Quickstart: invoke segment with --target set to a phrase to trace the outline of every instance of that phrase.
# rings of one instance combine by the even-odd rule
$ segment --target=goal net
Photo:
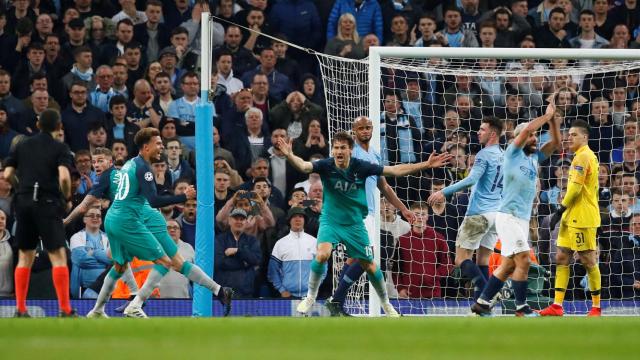
[[[584,118],[591,126],[589,145],[599,158],[600,204],[603,224],[598,231],[599,260],[605,313],[640,313],[632,300],[640,294],[640,216],[638,196],[638,136],[640,56],[637,51],[619,50],[553,49],[409,48],[371,47],[370,58],[361,61],[318,55],[323,77],[330,133],[350,129],[356,116],[367,115],[374,121],[374,135],[370,144],[380,152],[385,165],[423,161],[432,151],[453,153],[454,157],[449,167],[388,181],[405,204],[416,203],[428,211],[427,226],[435,229],[436,235],[421,238],[404,232],[410,227],[392,207],[384,202],[377,204],[377,225],[381,230],[370,235],[378,261],[383,268],[390,297],[402,313],[413,315],[438,314],[466,314],[473,294],[469,279],[463,278],[453,263],[457,230],[464,217],[471,189],[455,194],[444,203],[429,207],[426,201],[431,192],[464,178],[473,164],[475,155],[481,148],[477,135],[482,118],[492,116],[503,120],[506,130],[501,139],[503,148],[511,140],[516,126],[543,114],[552,94],[557,93],[557,114],[564,139],[571,122]],[[563,147],[541,165],[539,172],[539,191],[532,213],[530,232],[533,265],[529,274],[528,302],[535,308],[547,307],[553,297],[557,229],[549,229],[549,216],[557,207],[566,189],[568,170],[572,156],[563,140]],[[565,312],[582,314],[591,301],[585,270],[573,260]],[[370,306],[369,286],[364,275],[350,290],[346,304],[347,311],[353,314],[379,315],[378,305]],[[508,281],[499,295],[498,307],[505,311],[514,308]],[[335,251],[333,272],[335,288],[344,262],[344,251]],[[538,132],[539,145],[550,139],[546,125]],[[498,266],[499,247],[489,266]]]

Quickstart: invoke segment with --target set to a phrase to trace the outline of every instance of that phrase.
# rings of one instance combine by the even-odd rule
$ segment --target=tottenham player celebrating
[[[459,266],[464,277],[471,280],[474,287],[474,300],[477,300],[488,279],[488,266],[490,256],[493,252],[497,237],[495,226],[495,220],[501,196],[503,175],[503,152],[499,145],[499,141],[503,128],[503,121],[493,117],[488,117],[483,120],[478,133],[479,142],[485,147],[477,153],[474,164],[469,174],[466,178],[439,191],[432,194],[427,201],[431,205],[444,201],[445,197],[449,197],[455,193],[473,185],[468,208],[456,240],[456,246],[455,265]],[[472,260],[475,250],[477,251],[475,264]]]
[[[491,314],[490,304],[491,300],[502,287],[507,278],[511,276],[515,295],[516,311],[516,316],[537,316],[526,303],[527,277],[530,263],[529,256],[530,248],[528,242],[529,224],[534,198],[536,194],[536,185],[538,173],[538,163],[552,154],[560,143],[560,135],[559,124],[553,120],[555,109],[554,99],[548,106],[544,115],[528,123],[524,123],[517,126],[514,132],[515,137],[504,153],[504,185],[501,202],[496,217],[496,227],[497,233],[502,243],[501,255],[502,259],[500,266],[494,271],[478,300],[470,307],[473,312],[482,316],[487,316]],[[538,152],[536,131],[551,120],[551,140],[543,145]]]
[[[569,173],[569,180],[566,194],[560,207],[552,217],[550,224],[552,230],[560,221],[560,227],[557,241],[555,291],[554,303],[539,313],[543,316],[563,316],[562,304],[569,279],[569,263],[573,256],[573,252],[577,251],[581,263],[586,268],[592,300],[592,308],[587,316],[601,316],[600,302],[601,276],[597,260],[597,252],[596,233],[601,221],[598,205],[598,195],[599,191],[598,176],[599,163],[596,156],[588,146],[589,125],[581,120],[575,120],[569,130],[569,150],[575,154]]]
[[[323,197],[323,208],[318,235],[317,255],[312,262],[307,296],[298,304],[297,311],[304,314],[309,312],[316,299],[321,280],[326,271],[326,264],[335,245],[342,242],[346,247],[348,256],[357,260],[366,272],[370,281],[381,300],[383,309],[387,316],[395,317],[399,316],[389,301],[381,270],[373,260],[373,253],[363,221],[368,212],[365,190],[365,182],[368,176],[404,176],[430,168],[443,166],[452,156],[448,154],[432,154],[425,162],[384,167],[351,157],[354,141],[350,135],[345,132],[339,132],[334,135],[332,146],[332,157],[311,163],[303,160],[292,152],[291,143],[279,138],[276,146],[286,156],[288,161],[299,171],[306,173],[319,173],[325,190]]]

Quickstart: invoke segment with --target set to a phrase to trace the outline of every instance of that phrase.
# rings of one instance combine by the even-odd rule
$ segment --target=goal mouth
[[[366,114],[372,121],[374,134],[369,145],[380,152],[383,163],[391,165],[424,160],[433,151],[454,153],[454,163],[441,171],[425,172],[395,180],[387,179],[404,204],[426,201],[434,186],[448,185],[467,176],[475,155],[481,148],[478,131],[483,118],[489,116],[504,120],[506,129],[501,138],[502,147],[511,139],[516,126],[542,115],[551,98],[555,96],[558,118],[562,125],[563,138],[562,149],[539,167],[540,185],[530,227],[530,244],[533,256],[539,264],[529,275],[529,302],[537,307],[545,307],[552,299],[557,229],[549,229],[548,216],[555,209],[565,189],[571,156],[566,139],[570,125],[576,119],[587,120],[591,126],[590,145],[600,160],[600,205],[604,221],[598,237],[603,300],[630,301],[638,292],[628,284],[629,277],[640,270],[633,267],[633,245],[623,239],[629,235],[630,213],[640,210],[640,203],[631,202],[638,194],[627,194],[626,205],[612,204],[613,193],[632,191],[637,184],[623,184],[624,176],[640,170],[628,168],[636,162],[635,154],[640,115],[640,51],[624,49],[523,49],[370,47],[367,60],[355,60],[317,54],[321,67],[330,135],[340,131],[351,131],[353,119]],[[453,265],[457,229],[464,216],[471,189],[448,198],[444,209],[428,206],[429,224],[447,241],[450,264],[443,264],[441,259],[416,242],[400,241],[401,234],[392,234],[389,241],[380,235],[381,230],[394,231],[395,221],[383,221],[380,214],[380,193],[375,189],[375,228],[370,234],[376,262],[384,267],[390,297],[399,297],[401,288],[408,289],[408,299],[399,300],[400,311],[414,315],[433,314],[434,305],[448,314],[466,314],[472,295],[468,279],[463,279]],[[353,287],[347,298],[347,312],[375,316],[380,314],[376,296],[370,294],[364,275]],[[580,265],[572,262],[567,301],[578,310],[590,304],[588,282]],[[336,287],[344,254],[335,251],[333,274]],[[513,297],[508,285],[503,291],[499,308],[509,309]],[[543,127],[538,134],[538,146],[549,139],[548,127]]]

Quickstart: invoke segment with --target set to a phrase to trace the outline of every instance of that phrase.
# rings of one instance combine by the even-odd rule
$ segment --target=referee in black
[[[29,317],[26,304],[31,268],[34,261],[37,246],[41,240],[49,255],[52,266],[52,276],[58,299],[61,316],[76,316],[70,305],[69,274],[67,263],[65,233],[62,220],[66,209],[66,204],[71,195],[70,163],[68,146],[55,140],[52,134],[62,129],[60,114],[54,110],[45,110],[40,116],[37,123],[40,133],[17,144],[5,162],[4,179],[12,179],[15,174],[17,178],[17,191],[15,201],[15,208],[17,224],[16,235],[19,251],[19,260],[15,271],[16,317]]]

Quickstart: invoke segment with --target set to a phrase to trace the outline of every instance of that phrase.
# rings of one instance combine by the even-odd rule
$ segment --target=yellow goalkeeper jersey
[[[600,227],[601,221],[598,203],[599,189],[598,177],[599,167],[599,163],[597,157],[593,152],[586,144],[576,151],[569,173],[569,182],[567,192],[562,205],[568,208],[563,215],[563,221],[568,227],[583,228]],[[565,201],[574,197],[576,198],[570,204]],[[579,194],[571,193],[575,191]]]

